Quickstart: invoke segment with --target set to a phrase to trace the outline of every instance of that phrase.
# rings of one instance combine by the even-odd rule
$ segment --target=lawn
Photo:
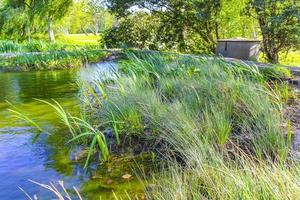
[[[57,42],[59,43],[75,45],[85,46],[86,45],[99,45],[102,38],[102,36],[101,35],[89,34],[69,34],[67,35],[61,35],[57,36]]]
[[[293,66],[299,66],[300,68],[300,51],[294,51],[287,54],[288,55],[284,54],[281,54],[280,57],[280,63],[284,65]]]

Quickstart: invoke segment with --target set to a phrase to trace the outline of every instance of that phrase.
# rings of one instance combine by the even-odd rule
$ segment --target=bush
[[[145,13],[138,13],[138,14],[122,19],[119,24],[115,26],[106,32],[104,36],[104,42],[106,47],[111,48],[119,48],[124,46],[129,47],[133,47],[143,49],[157,49],[159,48],[157,39],[156,35],[157,35],[160,22],[158,18],[156,18],[149,14]]]

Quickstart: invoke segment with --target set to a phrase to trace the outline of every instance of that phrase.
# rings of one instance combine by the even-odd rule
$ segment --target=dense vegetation
[[[209,52],[214,53],[217,39],[233,37],[257,37],[262,38],[262,49],[267,60],[276,63],[279,61],[279,53],[288,51],[294,49],[299,49],[300,18],[299,17],[300,3],[292,0],[284,1],[276,0],[278,1],[252,0],[246,1],[236,0],[232,1],[222,0],[215,1],[207,0],[195,0],[191,1],[175,0],[166,0],[152,1],[134,0],[129,2],[122,0],[109,0],[108,6],[121,20],[120,25],[115,27],[110,33],[107,38],[114,38],[107,41],[113,45],[119,45],[120,41],[127,45],[132,46],[148,48],[154,47],[160,49],[175,49],[181,52]],[[139,7],[145,11],[143,15],[130,12],[133,6]],[[142,26],[143,20],[146,25],[150,24],[151,29]],[[132,36],[137,36],[133,43]],[[134,23],[138,22],[139,26]],[[126,33],[124,35],[119,33]]]
[[[81,155],[85,163],[79,163],[86,168],[92,164],[109,163],[113,156],[136,155],[145,154],[162,165],[156,166],[158,173],[153,174],[145,191],[147,199],[299,199],[300,173],[299,162],[293,157],[292,142],[295,128],[286,113],[288,104],[298,103],[299,99],[290,89],[288,81],[293,81],[291,73],[288,69],[274,64],[281,63],[289,64],[299,60],[300,28],[300,2],[293,0],[134,0],[43,0],[0,0],[0,71],[18,70],[23,71],[74,68],[92,62],[98,62],[109,56],[107,49],[114,48],[123,48],[118,64],[118,69],[109,69],[107,74],[92,74],[98,78],[88,81],[78,81],[80,105],[80,116],[73,116],[55,100],[48,102],[43,99],[38,101],[52,108],[62,122],[59,128],[67,130],[68,134],[62,135],[68,144],[83,147]],[[215,52],[218,39],[235,37],[260,38],[264,60],[275,65],[270,67],[258,68],[239,61],[231,63],[215,56]],[[11,109],[12,114],[38,128],[39,133],[46,132],[43,127],[19,111]],[[294,59],[290,56],[284,59],[284,55],[293,55]]]
[[[70,142],[75,142],[89,146],[89,151],[85,165],[97,158],[96,153],[100,152],[101,161],[110,160],[110,155],[128,151],[137,154],[150,151],[156,153],[157,158],[169,161],[166,168],[149,182],[156,184],[147,195],[152,199],[196,199],[200,197],[211,199],[270,199],[287,199],[299,196],[299,167],[290,153],[291,149],[292,131],[288,120],[283,115],[283,110],[288,98],[286,88],[283,83],[273,82],[271,87],[264,75],[250,66],[234,66],[217,59],[213,60],[190,56],[150,54],[128,54],[130,60],[120,63],[122,76],[110,76],[100,78],[91,85],[80,83],[85,94],[82,99],[83,111],[82,118],[73,117],[63,110],[58,103],[51,104],[72,134]]]

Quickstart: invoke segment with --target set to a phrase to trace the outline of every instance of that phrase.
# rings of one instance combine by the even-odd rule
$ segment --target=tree
[[[86,0],[78,0],[73,2],[73,4],[64,18],[60,22],[60,29],[62,29],[66,32],[73,33],[91,33],[97,34],[103,32],[108,29],[111,28],[114,21],[113,15],[109,13],[109,11],[103,7],[103,5],[97,3],[91,0],[90,1]]]
[[[47,23],[47,27],[49,36],[49,41],[54,43],[55,37],[53,29],[53,22],[54,22],[64,17],[66,13],[67,13],[73,2],[72,0],[41,0],[37,1],[39,2],[37,6],[36,5],[36,9],[39,14],[41,18],[45,19]]]
[[[129,47],[133,47],[143,49],[148,49],[159,50],[159,45],[163,44],[158,40],[157,35],[160,23],[160,19],[148,13],[139,12],[139,13],[134,14],[120,20],[118,25],[113,27],[106,32],[104,38],[105,46],[109,48],[115,48],[123,46]]]
[[[34,0],[6,0],[1,3],[2,7],[0,11],[0,26],[2,34],[19,39],[21,39],[26,36],[29,43],[31,40],[31,28],[32,28],[35,15],[35,11],[36,1]]]
[[[300,1],[296,0],[250,0],[248,4],[247,11],[248,15],[255,17],[258,21],[260,27],[262,38],[262,49],[265,55],[266,59],[270,62],[274,63],[278,63],[279,59],[279,52],[287,52],[293,48],[299,48],[300,42]]]
[[[220,38],[233,38],[237,37],[250,38],[257,38],[258,34],[257,29],[258,25],[256,20],[252,18],[249,18],[249,16],[245,15],[244,11],[247,4],[248,0],[221,0],[221,10],[220,15],[218,20],[219,30],[219,34]]]
[[[109,13],[107,9],[105,9],[103,4],[98,2],[97,0],[89,0],[87,4],[88,4],[89,8],[89,15],[91,15],[93,20],[91,24],[95,33],[97,33],[101,31],[104,31],[112,27],[113,22],[114,20],[114,16],[110,13]]]
[[[113,11],[120,18],[131,14],[137,10],[145,10],[157,16],[159,15],[162,23],[158,34],[165,38],[165,43],[176,48],[180,51],[185,52],[190,51],[188,41],[191,35],[195,38],[200,38],[203,44],[211,52],[215,51],[216,41],[218,37],[218,26],[217,21],[220,11],[220,0],[193,0],[189,1],[183,0],[131,0],[107,0],[106,2],[109,9]]]

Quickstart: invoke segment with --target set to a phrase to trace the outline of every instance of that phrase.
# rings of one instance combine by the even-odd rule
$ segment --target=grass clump
[[[277,93],[268,89],[260,73],[249,67],[246,78],[243,74],[244,68],[234,68],[230,65],[218,60],[210,61],[203,59],[184,56],[177,58],[148,54],[142,58],[130,54],[132,61],[121,68],[128,73],[116,81],[113,87],[106,86],[107,99],[103,103],[104,114],[100,120],[111,121],[111,115],[119,122],[118,127],[120,134],[127,135],[131,134],[144,136],[146,131],[150,131],[153,137],[157,137],[166,133],[173,136],[177,133],[193,140],[195,136],[205,142],[223,149],[232,142],[249,154],[254,155],[262,159],[266,157],[277,160],[285,160],[287,153],[288,142],[281,127],[284,122],[281,113],[281,104],[278,100],[279,98]]]
[[[107,83],[101,82],[106,97],[102,102],[99,114],[94,117],[95,121],[108,122],[99,128],[106,129],[113,126],[117,130],[122,144],[132,144],[132,138],[138,138],[144,150],[155,150],[164,154],[167,159],[171,161],[168,169],[159,175],[154,187],[148,196],[154,199],[197,199],[201,197],[209,199],[287,199],[299,196],[298,190],[299,184],[299,167],[295,164],[286,165],[291,143],[291,132],[287,127],[288,121],[282,117],[282,90],[271,89],[264,77],[257,69],[246,66],[234,66],[218,60],[212,60],[190,56],[162,56],[158,54],[128,54],[129,61],[122,62],[120,68],[123,73],[117,80]]]
[[[22,49],[21,45],[18,44],[11,41],[0,41],[0,53],[5,53],[20,52]]]
[[[272,66],[274,67],[269,67],[260,69],[260,70],[262,74],[266,79],[273,80],[286,80],[291,78],[292,77],[292,73],[291,72],[288,68],[279,66]]]
[[[300,184],[299,179],[300,175],[299,166],[293,165],[287,168],[277,164],[267,164],[263,162],[255,162],[239,155],[238,161],[227,161],[219,154],[215,150],[205,151],[199,151],[199,148],[193,149],[196,146],[186,147],[186,154],[190,159],[188,164],[183,168],[175,164],[171,164],[169,169],[160,175],[155,177],[154,182],[156,186],[153,188],[152,192],[148,194],[149,199],[161,199],[165,200],[172,199],[250,199],[248,200],[257,199],[298,199],[300,194],[298,189]]]

